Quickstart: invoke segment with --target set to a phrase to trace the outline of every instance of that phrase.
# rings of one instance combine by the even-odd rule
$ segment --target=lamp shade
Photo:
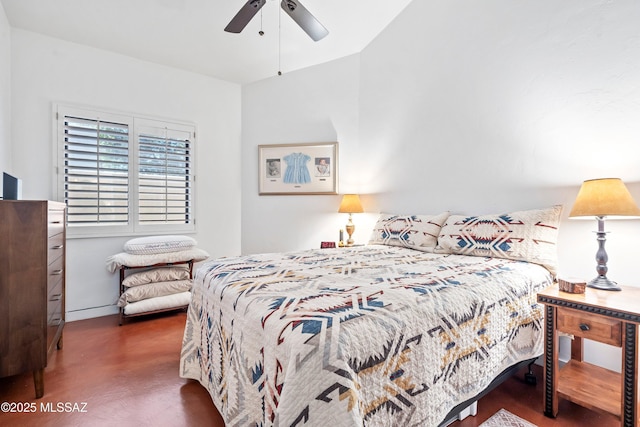
[[[633,198],[622,181],[618,178],[605,178],[584,181],[580,189],[575,202],[571,211],[568,217],[607,217],[611,216],[626,217],[636,217],[640,216],[640,210]]]
[[[363,208],[358,195],[356,194],[344,194],[338,212],[341,213],[360,213],[364,212]]]

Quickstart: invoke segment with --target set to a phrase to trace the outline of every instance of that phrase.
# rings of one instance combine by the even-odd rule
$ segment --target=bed
[[[452,409],[480,394],[505,369],[542,354],[543,311],[536,301],[536,292],[552,284],[555,272],[554,256],[560,207],[492,216],[415,216],[381,215],[368,246],[252,255],[212,260],[199,267],[195,275],[182,345],[180,375],[202,383],[228,426],[343,426],[440,425]]]

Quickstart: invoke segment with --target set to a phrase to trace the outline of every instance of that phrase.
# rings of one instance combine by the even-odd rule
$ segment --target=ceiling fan
[[[281,7],[314,41],[318,41],[328,35],[328,31],[301,3],[297,0],[281,0]],[[248,0],[244,6],[239,11],[224,29],[225,31],[233,33],[240,33],[266,2],[266,0]]]

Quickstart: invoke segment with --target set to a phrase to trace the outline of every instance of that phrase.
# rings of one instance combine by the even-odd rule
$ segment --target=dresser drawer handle
[[[585,324],[580,324],[579,327],[582,331],[589,331],[590,329],[589,325]]]
[[[59,270],[55,270],[50,274],[53,275],[61,275],[63,271],[62,269],[57,269]]]
[[[60,224],[63,222],[59,220],[55,220],[55,221],[50,222],[53,224]]]
[[[57,245],[50,248],[56,250],[58,249],[61,249],[65,246],[63,245]]]
[[[62,294],[54,294],[56,295],[52,295],[52,298],[51,296],[50,301],[59,301],[61,298]]]

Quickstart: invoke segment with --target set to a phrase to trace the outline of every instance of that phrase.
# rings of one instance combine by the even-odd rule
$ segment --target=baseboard
[[[73,311],[66,312],[66,316],[65,321],[69,322],[87,319],[106,316],[109,315],[118,314],[119,311],[117,306],[113,305],[114,306],[107,306],[91,308]]]

